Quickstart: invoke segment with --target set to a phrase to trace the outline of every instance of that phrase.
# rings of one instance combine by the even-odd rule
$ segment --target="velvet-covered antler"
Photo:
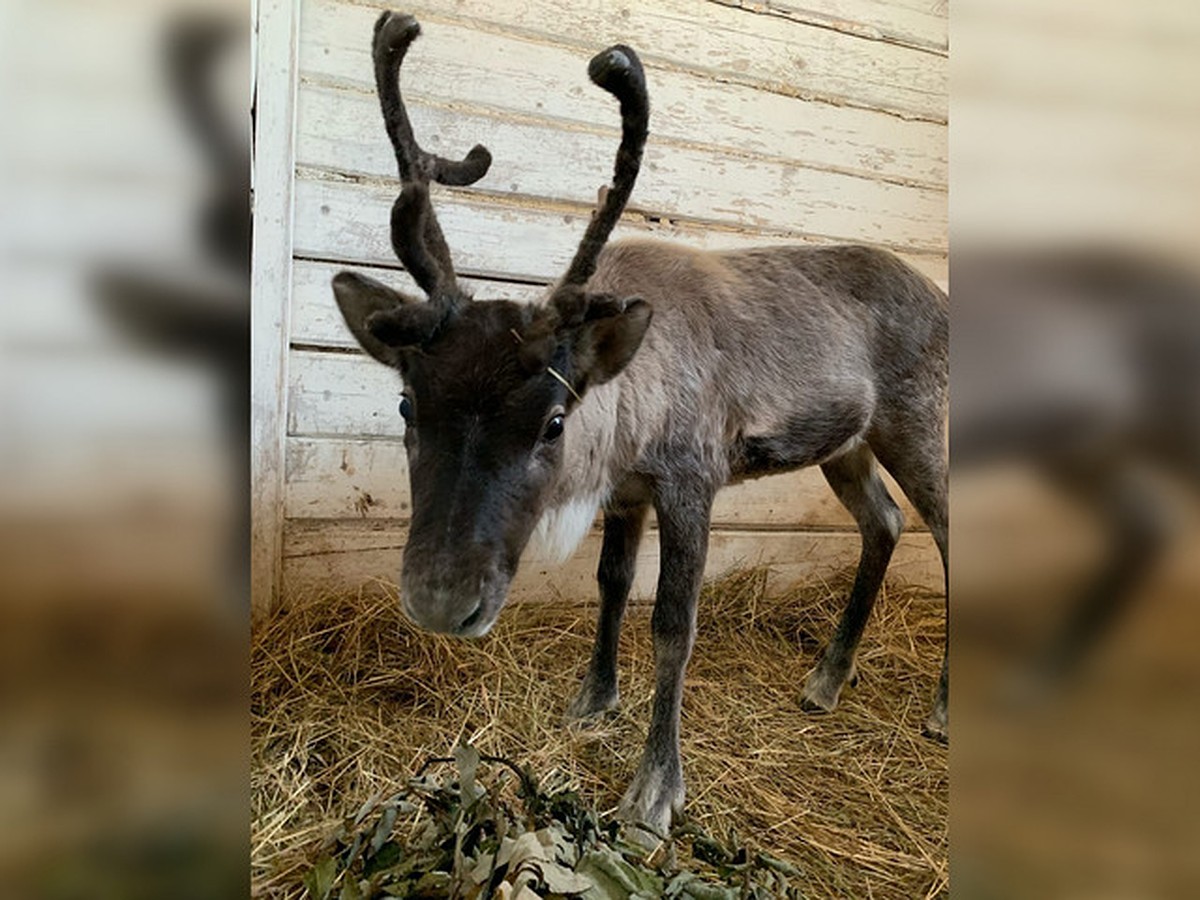
[[[636,53],[626,45],[615,45],[593,57],[587,72],[594,83],[615,96],[619,100],[622,119],[622,136],[616,157],[612,185],[603,191],[599,209],[594,213],[567,272],[560,283],[559,295],[566,297],[585,284],[595,271],[598,256],[616,224],[634,187],[648,133],[649,103],[643,67]]]
[[[400,92],[399,71],[409,46],[420,35],[420,26],[413,17],[385,11],[376,22],[373,43],[373,56],[377,89],[386,129],[394,149],[402,188],[391,213],[391,238],[394,251],[414,279],[434,303],[453,305],[464,298],[458,290],[449,249],[430,203],[428,185],[431,180],[442,184],[464,186],[479,181],[491,165],[491,154],[481,145],[477,145],[460,161],[449,160],[423,150],[416,140]]]

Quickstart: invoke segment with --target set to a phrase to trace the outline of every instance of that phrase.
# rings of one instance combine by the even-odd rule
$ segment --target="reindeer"
[[[624,818],[664,831],[685,800],[678,739],[684,672],[693,648],[713,497],[724,484],[817,464],[860,527],[863,553],[837,633],[804,685],[801,703],[810,710],[834,710],[842,687],[855,676],[854,654],[904,520],[877,472],[877,460],[893,475],[931,530],[945,565],[947,550],[947,471],[944,434],[948,389],[947,300],[937,287],[888,252],[863,246],[783,247],[711,253],[649,240],[605,244],[633,189],[648,131],[649,107],[643,66],[631,48],[616,44],[590,60],[589,77],[621,104],[622,132],[611,186],[606,189],[567,271],[539,303],[475,302],[458,285],[447,245],[430,204],[428,182],[467,186],[485,175],[492,156],[479,144],[458,162],[427,153],[416,142],[399,89],[399,66],[420,29],[414,18],[385,12],[375,24],[373,55],[378,93],[403,185],[390,217],[393,249],[427,297],[426,302],[349,271],[335,275],[332,288],[348,327],[366,352],[399,372],[412,493],[411,531],[403,557],[400,600],[407,615],[424,629],[466,637],[484,636],[496,620],[523,551],[536,531],[566,555],[603,510],[603,539],[598,574],[601,601],[595,645],[580,691],[566,710],[570,720],[591,718],[618,706],[616,647],[649,509],[657,513],[661,562],[652,619],[656,674],[653,710],[644,754],[620,807]],[[947,671],[944,665],[927,731],[944,738],[947,727]]]

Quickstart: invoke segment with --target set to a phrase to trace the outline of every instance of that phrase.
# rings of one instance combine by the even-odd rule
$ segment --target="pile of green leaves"
[[[800,873],[788,863],[745,849],[732,834],[726,842],[715,840],[693,825],[680,827],[648,854],[615,819],[602,818],[570,789],[543,790],[531,772],[499,757],[483,757],[471,746],[458,746],[452,758],[430,760],[400,794],[383,801],[370,801],[335,830],[325,852],[304,878],[311,900],[357,900],[382,897],[523,900],[550,898],[590,900],[646,900],[663,897],[684,900],[731,900],[803,897],[791,883]],[[688,851],[693,870],[672,868],[678,850]],[[427,774],[433,765],[453,763],[442,780]],[[493,778],[480,779],[480,763],[486,763]]]

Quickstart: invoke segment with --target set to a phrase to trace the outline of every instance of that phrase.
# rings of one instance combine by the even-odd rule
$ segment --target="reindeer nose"
[[[484,614],[484,604],[482,600],[463,603],[459,595],[435,588],[431,591],[408,591],[402,597],[402,608],[410,620],[423,629],[432,632],[464,637],[475,636],[473,629],[480,623]]]
[[[461,635],[468,633],[481,619],[483,612],[483,603],[481,600],[475,607],[473,611],[459,623],[454,633]]]

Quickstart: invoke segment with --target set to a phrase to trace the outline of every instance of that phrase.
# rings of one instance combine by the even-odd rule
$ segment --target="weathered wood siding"
[[[495,156],[490,174],[470,189],[434,188],[434,203],[460,272],[479,298],[532,298],[565,268],[611,167],[620,129],[614,102],[586,80],[586,63],[597,50],[617,41],[635,46],[646,63],[653,113],[643,172],[616,237],[650,235],[703,247],[735,247],[794,242],[865,241],[889,247],[943,284],[946,280],[947,116],[946,17],[937,0],[815,0],[811,2],[663,0],[569,3],[550,0],[416,0],[407,4],[425,30],[405,62],[405,92],[415,129],[427,147],[454,157],[481,141]],[[385,4],[366,0],[304,0],[300,3],[294,131],[276,137],[293,152],[291,269],[285,308],[274,313],[288,347],[271,379],[286,389],[276,425],[284,450],[281,469],[258,476],[277,479],[282,564],[276,591],[353,587],[396,580],[409,510],[397,377],[358,352],[334,305],[328,281],[336,270],[350,265],[405,289],[413,287],[390,250],[387,221],[398,183],[374,93],[369,50],[373,21]],[[796,577],[852,561],[859,545],[852,522],[814,471],[751,483],[722,493],[715,515],[709,570],[765,559]],[[589,595],[599,543],[595,533],[562,569],[527,560],[516,593]],[[937,583],[941,570],[928,535],[917,530],[902,539],[896,569],[916,580]],[[656,569],[654,534],[644,545],[638,591],[650,590]]]

